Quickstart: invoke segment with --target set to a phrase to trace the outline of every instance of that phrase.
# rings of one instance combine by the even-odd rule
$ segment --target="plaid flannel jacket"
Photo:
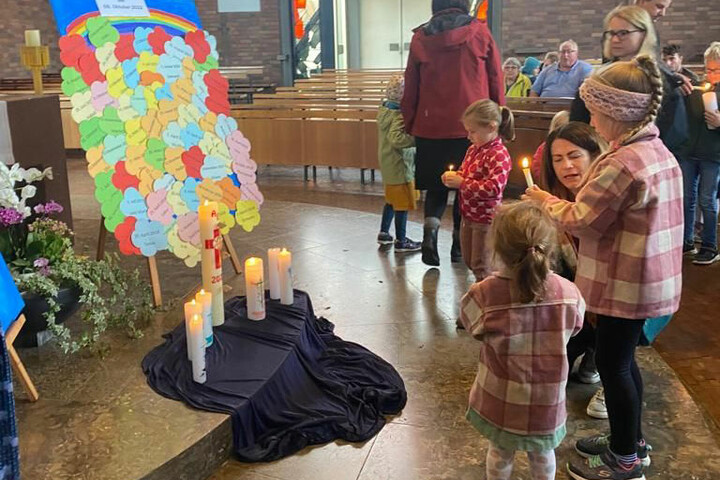
[[[572,282],[553,273],[547,277],[545,298],[537,302],[521,304],[511,287],[512,281],[496,273],[471,287],[461,302],[461,320],[467,331],[481,342],[478,372],[470,393],[469,406],[489,423],[505,431],[519,435],[551,435],[566,421],[565,393],[568,371],[566,348],[568,340],[582,328],[585,305],[579,290]]]
[[[651,124],[625,144],[614,147],[591,166],[586,183],[578,193],[574,203],[553,197],[545,202],[547,210],[563,229],[580,239],[577,273],[575,280],[587,303],[589,311],[598,314],[631,319],[643,319],[671,314],[678,310],[681,292],[683,225],[683,191],[682,174],[676,160],[659,138],[657,127]]]
[[[508,180],[512,164],[510,155],[501,138],[497,138],[479,147],[472,145],[467,152],[459,172],[463,179],[460,189],[460,207],[463,218],[476,223],[491,224],[496,209],[502,201],[502,195]]]

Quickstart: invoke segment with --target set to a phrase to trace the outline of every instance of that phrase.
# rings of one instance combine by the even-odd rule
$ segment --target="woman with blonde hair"
[[[676,160],[660,139],[658,129],[654,121],[660,109],[663,93],[662,77],[654,57],[644,55],[628,61],[615,62],[586,80],[579,91],[592,116],[592,125],[612,147],[589,168],[585,182],[572,201],[561,199],[536,187],[527,189],[525,198],[541,204],[559,226],[580,239],[575,282],[587,302],[588,311],[597,315],[596,364],[604,386],[610,433],[582,439],[576,443],[576,451],[588,461],[568,463],[569,475],[576,480],[644,480],[643,467],[649,464],[648,448],[641,427],[643,381],[635,359],[635,350],[641,337],[646,319],[672,314],[678,309],[681,290],[682,268],[683,192],[682,172]]]
[[[639,55],[648,55],[658,62],[662,77],[664,94],[661,108],[655,122],[660,132],[660,138],[676,157],[680,149],[688,137],[688,127],[684,100],[680,88],[681,84],[673,73],[668,71],[657,57],[659,52],[656,30],[650,14],[644,9],[638,6],[618,6],[609,13],[604,20],[603,45],[603,56],[611,62],[630,60]],[[590,114],[578,94],[571,108],[571,121],[581,121],[589,124]]]

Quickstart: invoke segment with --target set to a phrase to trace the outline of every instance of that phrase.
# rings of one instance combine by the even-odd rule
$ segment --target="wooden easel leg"
[[[6,333],[5,340],[7,350],[10,357],[11,365],[28,395],[31,402],[36,402],[39,398],[37,390],[29,376],[13,345],[14,341],[26,320],[22,313],[15,322],[13,322]]]
[[[100,227],[98,237],[97,249],[96,254],[96,260],[101,261],[104,257],[105,253],[105,249],[107,230],[104,223],[104,217],[101,217],[100,222]]]
[[[242,272],[242,265],[239,259],[229,236],[227,235],[223,235],[223,243],[229,255],[234,269],[237,275]]]
[[[375,181],[375,169],[371,169],[371,182],[374,183]]]
[[[155,255],[147,258],[153,296],[154,307],[158,308],[162,306],[162,300],[161,287],[159,278],[159,274],[157,269],[157,265]]]

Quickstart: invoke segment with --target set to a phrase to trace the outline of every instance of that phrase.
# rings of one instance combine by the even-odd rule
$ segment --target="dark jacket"
[[[663,65],[659,64],[663,80],[663,97],[660,111],[656,120],[656,124],[660,132],[660,138],[668,149],[676,155],[683,150],[683,146],[688,138],[688,124],[684,97],[678,88],[680,84],[677,76]],[[571,106],[570,115],[570,121],[590,122],[590,114],[578,93]]]
[[[685,147],[683,154],[683,159],[688,160],[715,161],[714,162],[720,163],[720,128],[712,130],[708,128],[704,115],[705,110],[702,98],[702,92],[694,90],[691,95],[687,97],[687,112],[689,128],[689,139]],[[717,96],[720,91],[720,85],[717,85],[715,90]]]
[[[449,139],[466,137],[466,132],[461,122],[462,112],[476,100],[489,98],[501,105],[505,103],[503,75],[501,65],[501,54],[485,24],[458,10],[448,10],[436,14],[427,24],[415,29],[405,73],[405,91],[401,106],[407,132],[417,137],[432,139]]]

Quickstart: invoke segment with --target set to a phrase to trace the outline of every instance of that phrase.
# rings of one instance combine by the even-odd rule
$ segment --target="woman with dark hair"
[[[427,191],[424,209],[425,221],[422,248],[422,260],[426,265],[439,266],[437,239],[441,219],[447,205],[449,190],[442,184],[441,177],[450,165],[459,167],[470,144],[461,120],[462,114],[468,106],[478,100],[489,98],[501,105],[505,104],[503,74],[501,66],[501,55],[486,25],[469,14],[469,2],[465,0],[432,0],[432,18],[425,24],[415,29],[405,73],[405,91],[401,106],[407,132],[416,137],[417,154],[416,167],[416,188]],[[461,262],[459,226],[461,222],[457,194],[453,210],[453,243],[450,256],[453,262]]]

